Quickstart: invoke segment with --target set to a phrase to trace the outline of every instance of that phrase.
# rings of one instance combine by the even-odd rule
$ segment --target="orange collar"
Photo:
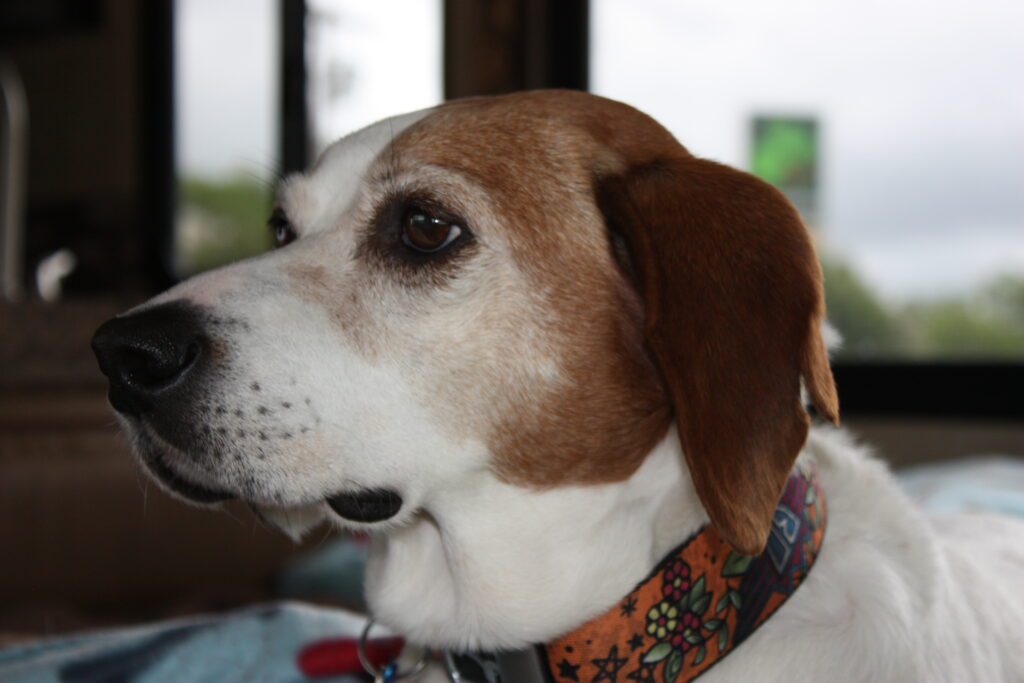
[[[797,467],[788,479],[774,515],[770,536],[764,553],[753,558],[734,553],[711,526],[706,526],[670,553],[643,582],[606,613],[546,645],[536,648],[535,664],[528,668],[541,674],[526,677],[553,683],[624,683],[635,682],[682,683],[692,681],[730,653],[791,596],[809,572],[820,550],[826,526],[825,500],[813,466]],[[457,658],[481,669],[465,677],[483,683],[523,683],[522,664],[524,653],[473,656]]]
[[[640,584],[613,609],[544,647],[551,679],[561,682],[648,681],[683,683],[696,678],[728,654],[785,602],[806,576],[819,553],[826,525],[825,501],[812,466],[805,471],[797,468],[789,478],[775,512],[767,547],[759,557],[746,557],[733,552],[710,525],[705,527],[667,556],[645,581]]]

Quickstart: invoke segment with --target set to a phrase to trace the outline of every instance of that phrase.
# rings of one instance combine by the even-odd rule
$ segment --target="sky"
[[[966,290],[1001,271],[1024,275],[1024,42],[1024,4],[1007,0],[858,0],[592,0],[591,89],[637,106],[664,123],[694,153],[747,168],[751,117],[759,113],[813,116],[821,127],[820,234],[823,245],[851,262],[883,294],[894,301],[941,296]],[[272,179],[277,158],[278,45],[276,0],[178,0],[178,164],[188,172],[216,175],[241,171],[263,179]],[[319,145],[385,116],[433,105],[441,99],[441,0],[312,0],[308,52],[315,137]]]
[[[279,156],[277,145],[280,47],[277,26],[277,0],[177,0],[175,21],[176,126],[178,166],[186,172],[215,176],[239,170],[262,179],[273,179]]]

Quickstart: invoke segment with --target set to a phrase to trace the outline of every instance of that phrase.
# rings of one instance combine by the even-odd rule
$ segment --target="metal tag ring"
[[[358,642],[357,653],[358,658],[365,671],[377,680],[381,680],[384,672],[378,669],[369,659],[366,653],[366,646],[369,634],[376,622],[371,618],[367,620],[367,624],[363,630]],[[407,671],[396,671],[394,675],[394,680],[410,679],[420,674],[427,666],[429,659],[429,654],[425,649],[419,660]]]
[[[444,651],[443,658],[446,670],[450,683],[465,683],[455,663],[454,658],[451,652]]]

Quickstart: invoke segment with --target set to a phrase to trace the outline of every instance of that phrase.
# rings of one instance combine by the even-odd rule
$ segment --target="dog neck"
[[[813,463],[803,462],[792,470],[776,507],[766,548],[757,557],[736,553],[710,523],[670,552],[644,580],[602,615],[549,642],[515,652],[447,654],[449,670],[459,672],[453,679],[497,683],[592,682],[624,678],[640,681],[664,680],[685,683],[697,678],[730,654],[793,595],[809,572],[820,552],[826,529],[826,502]]]
[[[785,603],[805,579],[820,551],[826,528],[826,504],[813,464],[801,463],[791,472],[776,508],[767,545],[761,554],[751,557],[735,552],[710,524],[668,554],[642,583],[601,616],[544,646],[542,659],[552,680],[596,681],[614,677],[623,668],[630,678],[652,681],[658,676],[681,683],[695,679],[724,658]]]
[[[413,524],[373,539],[367,571],[367,597],[374,617],[417,644],[455,650],[514,650],[558,637],[604,612],[637,585],[667,553],[709,521],[697,498],[673,427],[629,479],[611,484],[532,491],[499,482],[491,473],[481,472],[475,480],[442,493]]]

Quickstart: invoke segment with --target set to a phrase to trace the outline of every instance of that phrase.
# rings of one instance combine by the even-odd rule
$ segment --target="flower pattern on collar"
[[[631,681],[658,683],[684,683],[695,679],[734,649],[784,603],[806,577],[821,548],[826,524],[825,501],[813,466],[798,466],[788,479],[773,518],[770,536],[765,551],[755,558],[734,553],[711,526],[706,526],[668,555],[651,574],[615,607],[583,626],[543,647],[549,677],[557,683],[627,683]]]

